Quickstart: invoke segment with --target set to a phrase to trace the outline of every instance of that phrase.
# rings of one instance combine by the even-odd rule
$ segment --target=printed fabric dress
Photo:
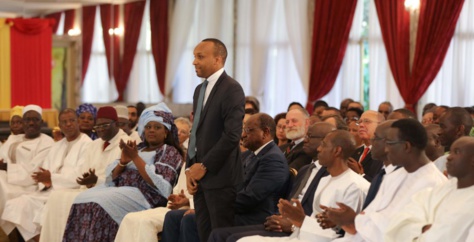
[[[147,152],[139,150],[138,154],[146,163],[145,170],[153,182],[154,187],[149,185],[142,177],[133,162],[130,162],[122,173],[114,179],[112,179],[112,172],[120,160],[113,161],[107,168],[106,172],[107,176],[105,184],[95,187],[83,192],[77,196],[71,209],[69,215],[63,239],[64,242],[71,241],[113,241],[123,218],[127,213],[139,211],[167,205],[167,198],[172,192],[173,187],[178,179],[179,170],[182,164],[182,157],[177,149],[172,146],[166,144],[156,150]]]

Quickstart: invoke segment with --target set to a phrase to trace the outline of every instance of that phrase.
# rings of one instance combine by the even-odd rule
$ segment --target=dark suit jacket
[[[318,173],[313,179],[314,180],[309,180],[307,181],[311,183],[310,184],[308,188],[300,202],[301,202],[302,206],[305,211],[305,214],[309,216],[312,214],[313,208],[313,201],[315,192],[319,184],[320,179],[330,174],[326,171],[326,167],[321,167],[320,169],[322,170],[319,175],[318,177]],[[298,171],[298,174],[295,179],[292,191],[291,191],[289,199],[294,196],[297,188],[298,188],[302,181],[309,167],[309,164],[304,166]]]
[[[286,153],[286,149],[290,144],[283,145],[282,144],[281,149],[285,151],[285,156],[288,162],[289,167],[293,168],[297,170],[302,169],[300,168],[304,166],[311,163],[312,159],[312,158],[303,151],[303,142],[301,142],[293,148],[289,153]]]
[[[236,214],[235,221],[235,225],[245,225],[260,224],[266,221],[266,217],[276,213],[276,198],[282,198],[281,190],[289,178],[289,169],[285,158],[276,144],[272,141],[260,151],[256,157],[252,155],[250,159],[245,161],[244,168],[244,182],[242,187],[237,194],[235,205],[234,205]]]
[[[213,189],[234,186],[242,182],[243,178],[239,144],[242,130],[242,122],[244,115],[245,95],[239,83],[223,72],[215,84],[202,111],[196,133],[196,144],[197,152],[195,158],[190,161],[188,156],[186,166],[189,167],[195,163],[203,163],[207,169],[206,175],[200,180],[199,184],[202,189]],[[193,110],[196,114],[196,109],[197,101],[202,83],[195,90],[193,100]]]
[[[370,150],[369,152],[361,163],[365,173],[364,178],[370,182],[372,181],[372,180],[377,174],[383,166],[383,162],[376,160],[372,159],[372,158]]]

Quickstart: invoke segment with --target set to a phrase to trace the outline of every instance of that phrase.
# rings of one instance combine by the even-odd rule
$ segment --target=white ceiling
[[[121,4],[125,2],[135,1],[137,0],[0,0],[0,18],[29,17],[39,16],[55,12],[71,9],[76,9],[87,5],[112,4]]]

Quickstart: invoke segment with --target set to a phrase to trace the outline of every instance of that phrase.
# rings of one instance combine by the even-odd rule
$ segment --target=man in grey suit
[[[239,143],[242,131],[242,122],[244,115],[245,95],[239,83],[225,73],[224,68],[227,52],[225,45],[217,39],[206,39],[197,45],[194,51],[194,64],[197,76],[203,78],[204,82],[195,89],[193,100],[194,121],[189,143],[186,167],[187,185],[189,193],[194,194],[194,202],[196,213],[196,218],[200,240],[205,242],[213,228],[233,226],[234,220],[234,204],[236,196],[236,187],[243,182],[242,165],[240,157]]]

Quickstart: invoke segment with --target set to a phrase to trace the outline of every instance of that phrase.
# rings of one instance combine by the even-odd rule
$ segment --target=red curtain
[[[103,36],[107,62],[108,65],[109,77],[118,80],[120,73],[120,36],[113,34],[114,35],[109,34],[109,29],[114,29],[119,27],[119,5],[103,4],[105,5],[100,5],[101,20],[102,22]]]
[[[54,35],[56,33],[59,26],[59,24],[62,12],[58,12],[50,14],[49,14],[44,17],[47,18],[54,19],[55,21],[54,25],[52,27],[52,31]]]
[[[68,34],[68,32],[69,30],[74,28],[75,12],[75,10],[73,9],[71,10],[69,10],[65,11],[65,15],[64,26],[63,34]]]
[[[150,17],[151,29],[152,51],[155,63],[155,67],[158,81],[158,85],[160,89],[162,94],[165,94],[165,85],[166,65],[167,61],[168,41],[168,1],[150,0]]]
[[[427,89],[439,71],[441,67],[455,29],[456,24],[462,8],[464,0],[452,0],[448,1],[440,0],[422,0],[421,4],[417,34],[417,38],[414,61],[412,68],[412,72],[410,75],[409,56],[409,43],[410,13],[405,9],[404,0],[375,0],[375,3],[380,24],[383,38],[391,70],[400,93],[405,102],[405,107],[413,111],[416,111],[415,105]]]
[[[83,83],[88,67],[91,53],[93,36],[95,19],[96,11],[96,6],[82,7],[82,42],[82,79],[81,84]]]
[[[117,101],[123,101],[123,97],[124,91],[127,85],[137,48],[137,44],[140,33],[141,27],[145,6],[146,1],[140,1],[136,2],[128,3],[124,5],[124,25],[125,30],[124,43],[124,51],[122,61],[121,75],[115,80],[119,96]]]
[[[315,7],[312,45],[311,66],[309,85],[309,94],[306,108],[311,112],[312,111],[314,102],[325,95],[330,91],[334,84],[341,66],[347,45],[350,31],[357,2],[357,0],[328,0],[326,1],[315,1]]]
[[[11,34],[11,106],[20,105],[36,104],[44,108],[51,108],[51,96],[52,44],[52,28],[55,21],[52,19],[8,19],[7,22],[12,23]]]

